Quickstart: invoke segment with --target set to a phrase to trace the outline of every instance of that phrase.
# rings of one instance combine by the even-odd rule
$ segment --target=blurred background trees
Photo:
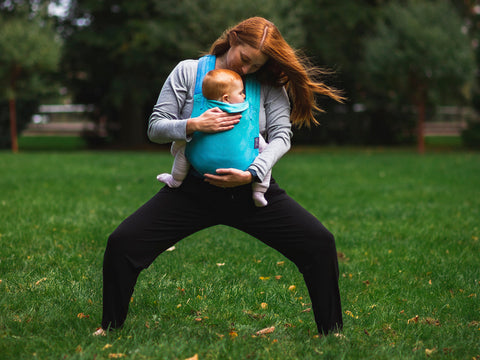
[[[0,56],[0,131],[0,147],[11,146],[14,152],[18,151],[17,132],[23,129],[38,106],[40,98],[56,91],[57,87],[53,86],[53,77],[60,61],[61,42],[59,37],[55,32],[47,11],[47,2],[36,1],[37,4],[5,2],[0,3]],[[17,107],[19,116],[17,118]]]
[[[125,0],[63,0],[53,1],[31,0],[0,0],[0,28],[6,18],[26,16],[29,20],[38,18],[44,29],[54,20],[56,33],[63,43],[60,69],[54,78],[39,82],[44,85],[66,86],[71,102],[94,105],[93,120],[106,122],[109,136],[105,139],[90,133],[94,142],[106,141],[127,147],[147,145],[146,130],[148,118],[164,81],[177,62],[186,58],[196,58],[208,50],[210,45],[225,29],[250,16],[263,16],[273,21],[292,45],[304,51],[315,64],[336,71],[325,78],[325,82],[343,89],[349,101],[340,106],[324,99],[318,100],[327,113],[319,115],[320,127],[295,132],[294,143],[319,144],[398,144],[414,142],[417,113],[422,99],[428,117],[438,105],[456,105],[480,107],[478,64],[479,58],[480,6],[473,0],[299,0],[295,2],[287,0],[248,0],[233,2],[217,0],[139,0],[134,2]],[[59,17],[51,10],[54,4],[61,5],[62,13]],[[7,66],[0,61],[0,74],[5,74]],[[44,102],[42,92],[32,98]],[[38,74],[47,75],[49,71],[38,70]],[[52,37],[51,44],[57,43]],[[18,91],[18,99],[23,98]]]

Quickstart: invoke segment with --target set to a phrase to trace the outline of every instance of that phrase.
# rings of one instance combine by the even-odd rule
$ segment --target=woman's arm
[[[152,142],[161,143],[165,143],[177,140],[189,140],[194,131],[199,131],[212,133],[224,131],[232,129],[234,125],[238,123],[241,115],[230,115],[216,108],[208,110],[197,118],[190,118],[193,107],[193,98],[198,60],[185,60],[178,64],[167,79],[161,91],[155,106],[149,120],[148,133],[149,138]]]
[[[291,141],[292,133],[290,119],[290,106],[287,93],[284,88],[269,87],[265,87],[265,102],[264,100],[266,126],[265,130],[268,143],[266,147],[256,158],[249,168],[255,171],[260,181],[262,181],[267,173],[284,154],[288,152],[291,146]]]
[[[193,60],[186,60],[179,63],[168,77],[163,86],[159,96],[157,102],[149,119],[148,134],[149,139],[153,142],[160,143],[165,143],[177,140],[187,140],[187,135],[186,130],[188,121],[193,107],[193,97],[197,65],[197,61]]]

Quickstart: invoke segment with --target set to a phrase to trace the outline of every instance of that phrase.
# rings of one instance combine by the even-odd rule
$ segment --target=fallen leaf
[[[435,348],[431,349],[425,349],[425,352],[426,356],[430,356],[431,355],[435,352],[436,352],[437,349]]]
[[[429,317],[426,318],[421,321],[424,324],[439,326],[440,326],[440,321],[438,319],[434,319]]]
[[[351,259],[347,257],[346,256],[343,252],[337,252],[337,257],[339,261],[342,261],[347,262]]]
[[[108,344],[107,344],[101,349],[104,350],[105,350],[112,347],[114,345]]]
[[[283,266],[285,263],[285,261],[279,261],[278,263],[277,261],[277,266]]]
[[[122,358],[126,356],[124,353],[110,353],[108,356],[108,358]]]
[[[268,308],[268,304],[264,302],[262,303],[261,303],[260,307],[263,309],[267,309]]]
[[[89,315],[87,315],[83,313],[79,313],[78,315],[77,313],[77,318],[81,319],[88,318],[89,318]]]
[[[276,275],[275,278],[277,280],[279,280],[283,277],[280,275]],[[1,279],[0,282],[1,284]]]
[[[358,319],[358,316],[355,316],[351,311],[347,310],[346,309],[345,314],[351,316],[353,318]]]
[[[311,312],[312,309],[310,308],[308,308],[304,310],[303,309],[302,313]]]
[[[296,286],[294,285],[290,285],[292,286],[289,286],[288,290],[293,291],[297,290],[296,289]]]
[[[253,311],[247,310],[243,310],[244,313],[250,317],[255,320],[262,319],[267,315],[264,314],[258,314],[251,312]]]
[[[416,316],[410,319],[408,319],[407,324],[413,323],[417,323],[419,319],[419,317],[417,314]]]
[[[266,328],[265,328],[256,332],[256,335],[263,335],[273,333],[275,330],[275,326],[270,327]]]
[[[216,265],[220,267],[225,265],[225,263],[216,263]]]
[[[231,330],[230,330],[229,334],[231,338],[234,338],[238,336],[238,333],[233,329]]]
[[[40,283],[46,281],[47,280],[46,276],[45,278],[43,278],[39,280],[35,283],[35,286],[39,285]]]
[[[198,354],[196,354],[192,357],[184,359],[187,360],[198,360],[199,358],[198,359]]]
[[[171,247],[165,250],[168,251],[173,251],[177,248],[174,246]]]
[[[269,277],[265,277],[262,276],[258,278],[263,281],[268,280],[271,278]]]
[[[365,329],[364,328],[364,333],[368,336],[370,336],[370,333]]]

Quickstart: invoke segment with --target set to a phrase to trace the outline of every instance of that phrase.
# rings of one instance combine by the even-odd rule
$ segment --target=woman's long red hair
[[[329,97],[338,102],[345,100],[340,91],[328,86],[318,78],[326,72],[310,63],[306,57],[290,47],[283,37],[278,29],[272,22],[260,17],[252,17],[227,30],[219,39],[214,42],[210,50],[210,54],[221,56],[229,50],[232,41],[239,41],[260,50],[270,58],[257,73],[260,82],[276,86],[285,86],[291,101],[292,110],[291,115],[291,123],[299,127],[315,125],[319,123],[314,116],[314,110],[322,112],[316,102],[315,95],[317,94]]]

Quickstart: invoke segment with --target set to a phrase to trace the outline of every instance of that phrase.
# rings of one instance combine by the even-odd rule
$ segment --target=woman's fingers
[[[231,129],[240,121],[241,115],[237,114],[233,115],[226,113],[217,108],[213,108],[208,110],[200,116],[199,131],[208,132],[217,132],[226,131]]]
[[[226,188],[230,187],[234,187],[247,184],[252,182],[252,177],[251,172],[234,169],[228,168],[230,169],[217,169],[217,174],[205,174],[205,181],[212,185]]]

